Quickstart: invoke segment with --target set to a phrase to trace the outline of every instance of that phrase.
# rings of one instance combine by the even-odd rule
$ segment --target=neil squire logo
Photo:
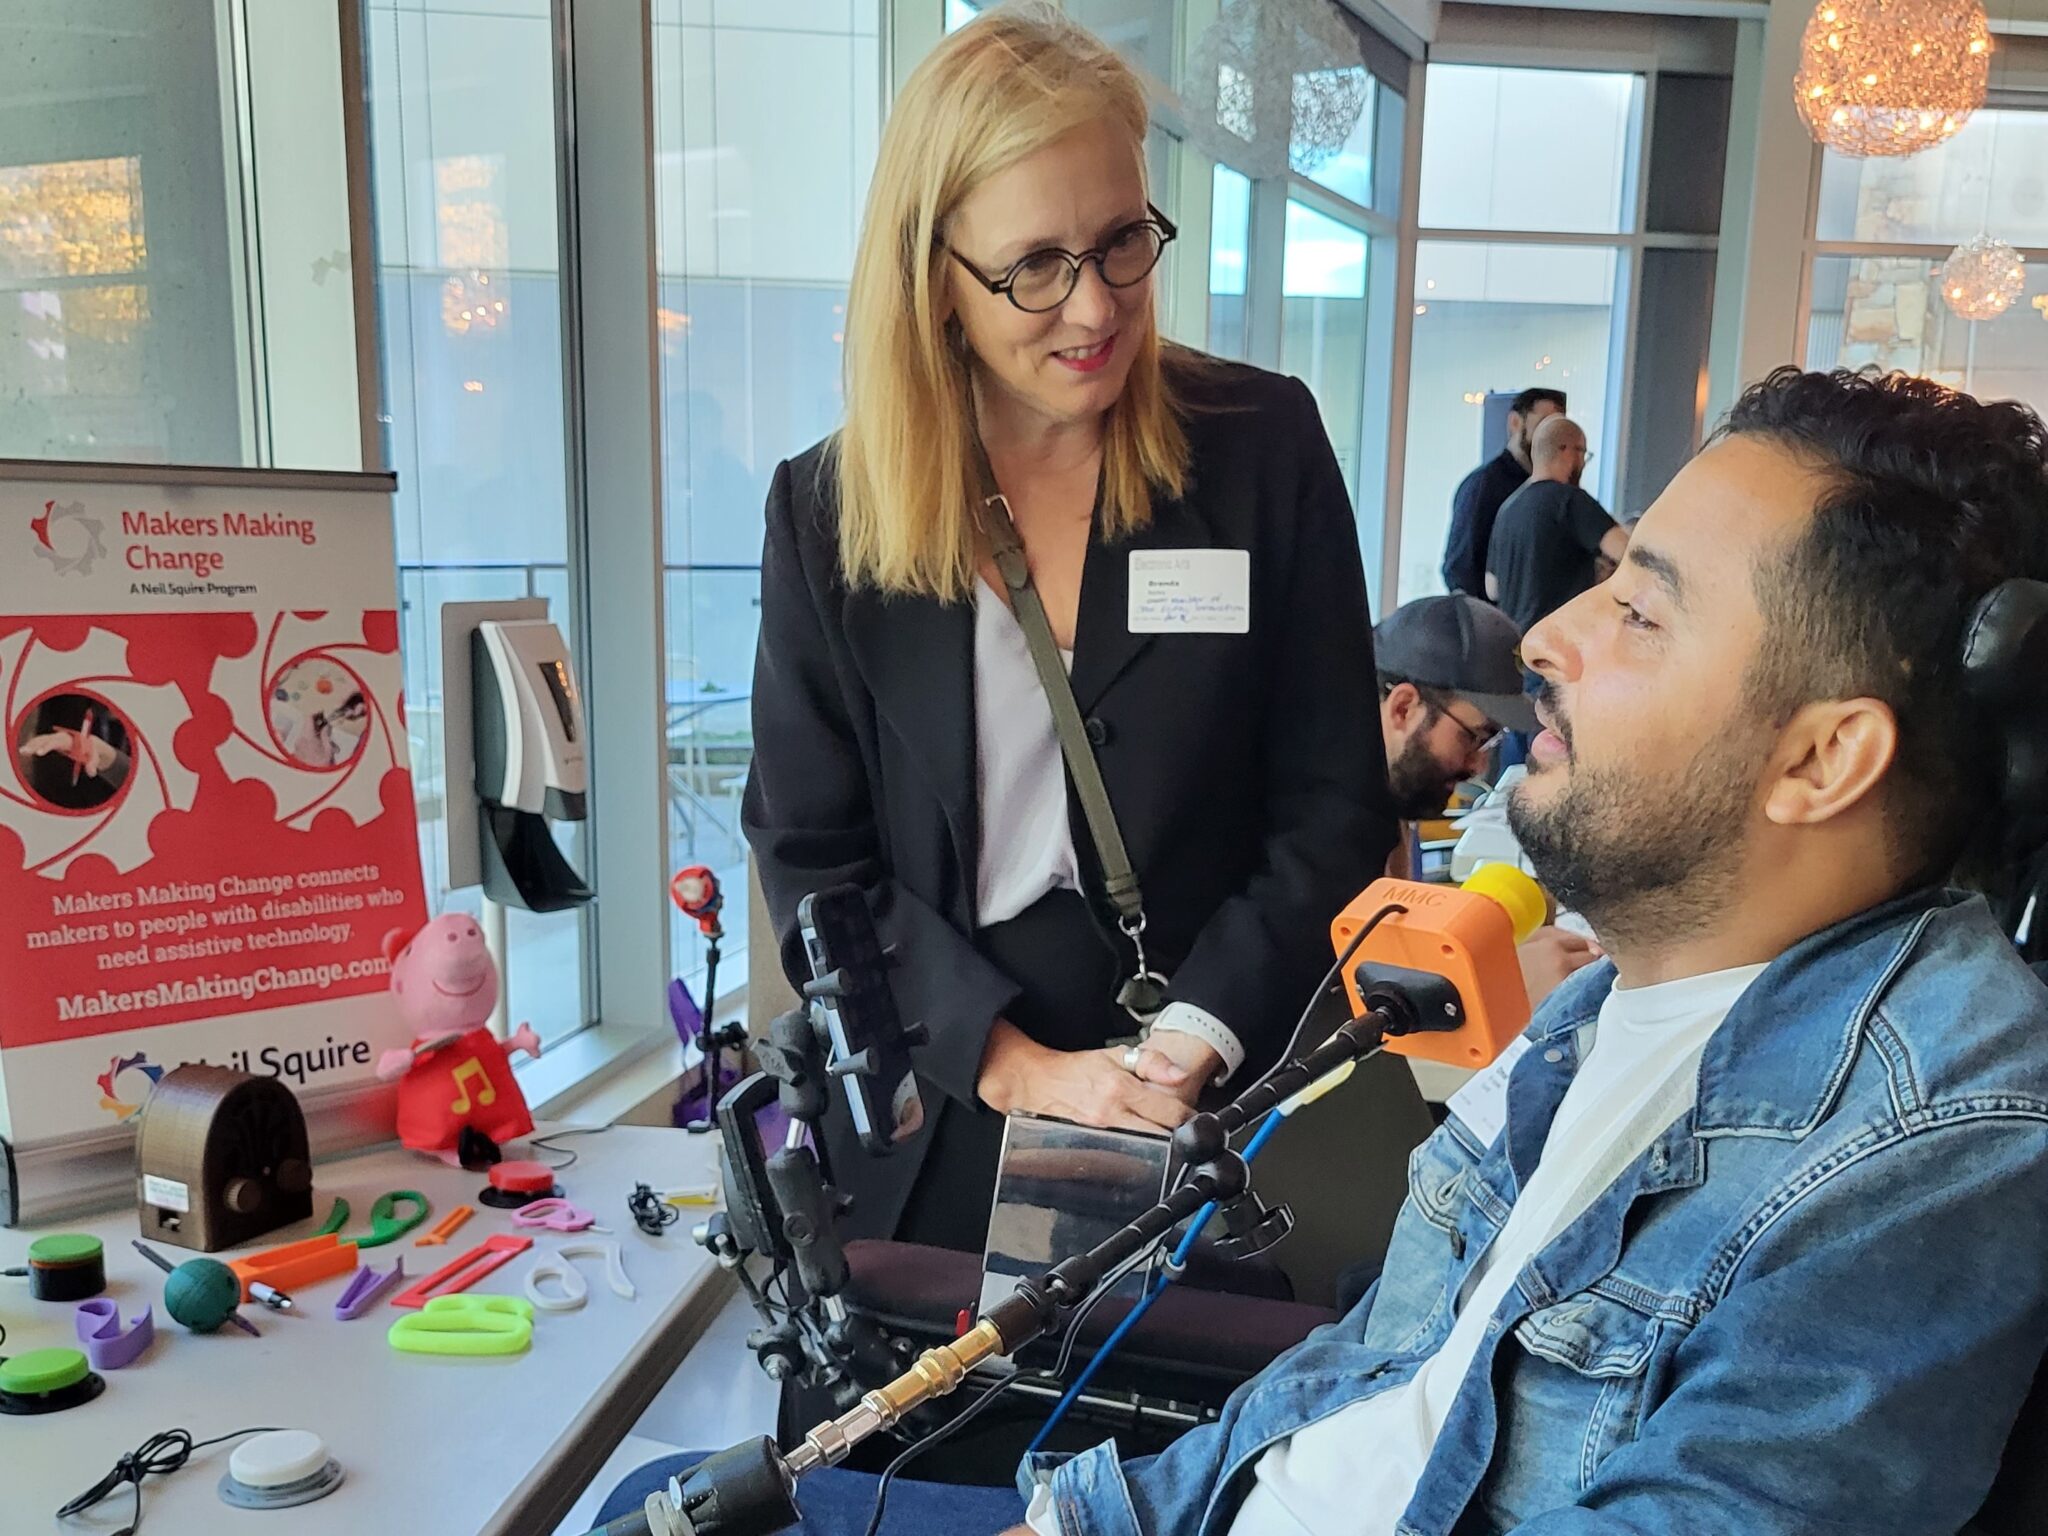
[[[30,529],[36,541],[35,554],[50,564],[55,574],[89,574],[97,561],[107,556],[107,549],[102,536],[102,521],[86,514],[83,503],[76,501],[60,505],[53,501],[46,501],[42,512],[30,520]]]
[[[139,1111],[150,1090],[163,1075],[163,1068],[150,1062],[145,1054],[139,1052],[131,1056],[111,1058],[108,1070],[95,1079],[102,1095],[98,1106],[123,1120]],[[132,1072],[143,1080],[139,1083],[132,1081],[123,1087],[120,1080]],[[135,1096],[131,1102],[124,1095],[132,1092]]]

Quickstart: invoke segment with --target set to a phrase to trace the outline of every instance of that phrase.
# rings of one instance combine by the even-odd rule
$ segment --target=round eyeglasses
[[[948,247],[949,254],[992,294],[1006,297],[1019,311],[1041,313],[1059,308],[1073,295],[1083,265],[1092,261],[1106,286],[1126,289],[1144,280],[1155,268],[1165,248],[1178,234],[1175,225],[1148,203],[1149,217],[1125,226],[1113,233],[1102,246],[1076,254],[1056,247],[1034,251],[1017,260],[1000,278],[991,278],[957,250]]]

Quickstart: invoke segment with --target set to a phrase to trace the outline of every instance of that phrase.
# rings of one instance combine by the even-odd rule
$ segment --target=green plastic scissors
[[[367,1235],[340,1239],[361,1249],[380,1247],[395,1241],[421,1224],[430,1212],[429,1203],[419,1191],[398,1190],[384,1193],[375,1200],[370,1213],[371,1229]],[[346,1198],[336,1197],[328,1216],[314,1237],[339,1233],[351,1218],[351,1208]],[[397,1217],[396,1208],[400,1201],[409,1203],[410,1211],[404,1218]]]
[[[421,1310],[396,1319],[387,1335],[390,1346],[403,1352],[471,1356],[513,1355],[526,1351],[532,1340],[534,1307],[523,1299],[503,1296],[454,1294],[431,1298]]]

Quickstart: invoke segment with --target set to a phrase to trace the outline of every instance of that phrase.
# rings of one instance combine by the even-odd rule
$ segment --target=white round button
[[[298,1482],[320,1473],[329,1460],[329,1451],[320,1435],[304,1430],[278,1430],[251,1437],[231,1453],[228,1470],[233,1479],[251,1489],[272,1489]]]

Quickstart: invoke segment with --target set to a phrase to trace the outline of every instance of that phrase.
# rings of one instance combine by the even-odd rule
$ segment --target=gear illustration
[[[54,574],[89,574],[97,561],[107,556],[102,520],[87,515],[82,502],[59,504],[46,500],[42,514],[30,520],[30,528],[36,539],[35,554],[50,564]]]
[[[360,614],[274,614],[257,616],[263,640],[245,655],[216,661],[209,686],[229,706],[234,728],[218,750],[222,768],[232,779],[261,781],[274,792],[279,822],[307,831],[320,813],[337,809],[361,827],[383,813],[382,783],[388,771],[407,766],[406,739],[393,718],[403,681],[399,656],[363,643]]]
[[[149,828],[159,813],[191,809],[199,779],[169,748],[175,732],[190,716],[184,697],[175,685],[139,683],[129,671],[127,640],[95,627],[76,650],[56,650],[41,643],[25,628],[0,637],[0,693],[9,740],[10,770],[0,773],[0,822],[20,838],[27,870],[61,880],[78,857],[98,854],[124,875],[150,861]],[[33,735],[32,706],[59,696],[89,701],[88,715],[112,716],[126,733],[125,758],[104,764],[104,782],[120,784],[99,803],[66,808],[30,787],[24,754]],[[74,755],[70,779],[76,784],[81,765]]]

